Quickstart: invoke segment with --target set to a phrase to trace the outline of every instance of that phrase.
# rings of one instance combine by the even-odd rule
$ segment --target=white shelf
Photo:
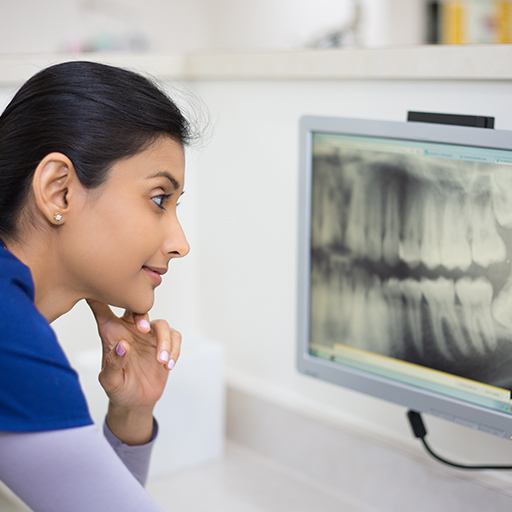
[[[178,55],[140,54],[116,53],[86,53],[64,54],[0,54],[0,86],[20,85],[38,71],[51,65],[72,60],[82,60],[98,62],[145,72],[159,79],[178,79],[183,78],[185,57]]]
[[[93,53],[69,54],[0,54],[0,85],[18,85],[37,71],[49,65],[70,60],[90,60],[138,70],[152,75],[160,79],[187,80],[303,80],[356,79],[471,80],[512,80],[512,45],[476,45],[454,46],[433,45],[416,47],[318,50],[284,50],[268,52],[222,53],[196,53],[180,55],[152,54]]]
[[[512,45],[495,45],[449,46],[432,45],[426,46],[395,48],[351,49],[290,51],[259,53],[208,55],[189,55],[186,59],[186,70],[188,77],[205,80],[212,79],[352,79],[433,79],[512,80]]]

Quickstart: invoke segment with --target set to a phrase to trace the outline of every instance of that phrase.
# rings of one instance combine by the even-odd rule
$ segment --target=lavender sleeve
[[[147,478],[151,450],[158,431],[158,425],[154,419],[154,432],[151,440],[144,445],[132,446],[122,443],[110,430],[104,421],[102,434],[97,424],[80,427],[31,433],[0,432],[0,479],[23,501],[33,510],[39,512],[78,512],[122,510],[126,512],[163,512],[143,487]]]
[[[103,433],[108,442],[125,465],[142,486],[145,486],[147,479],[151,454],[154,443],[158,433],[159,427],[155,417],[153,417],[153,432],[151,438],[147,443],[140,445],[127,445],[114,435],[108,426],[105,418],[103,425]]]

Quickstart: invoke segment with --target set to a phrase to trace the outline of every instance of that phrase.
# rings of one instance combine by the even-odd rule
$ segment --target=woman
[[[38,511],[151,511],[159,509],[144,490],[151,450],[159,428],[152,411],[180,354],[181,335],[164,320],[149,321],[148,312],[154,303],[154,290],[172,259],[185,256],[190,250],[175,209],[184,185],[184,146],[190,139],[189,124],[174,103],[149,80],[133,72],[110,66],[80,61],[54,65],[36,74],[21,87],[0,117],[0,406],[0,479],[30,507]],[[49,324],[68,311],[80,300],[85,298],[95,318],[104,351],[99,381],[110,399],[102,434],[93,422],[75,370],[70,365]],[[125,308],[124,316],[117,318],[108,305]]]

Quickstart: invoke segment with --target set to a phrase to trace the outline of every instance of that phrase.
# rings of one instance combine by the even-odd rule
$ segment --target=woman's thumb
[[[120,370],[125,367],[127,362],[128,358],[129,345],[127,341],[121,339],[114,347],[112,351],[112,356],[110,359],[109,363],[110,368],[116,371]]]
[[[125,366],[128,360],[129,344],[125,340],[121,340],[112,348],[107,358],[100,374],[100,382],[105,389],[106,390],[112,390],[116,389],[123,384],[124,378],[123,372],[121,371]]]
[[[125,342],[124,344],[122,340],[116,344],[115,349],[116,354],[120,357],[124,357],[127,351],[126,349]]]

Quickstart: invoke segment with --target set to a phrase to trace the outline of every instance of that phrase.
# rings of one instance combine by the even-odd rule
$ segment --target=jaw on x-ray
[[[311,278],[311,338],[320,344],[340,343],[505,388],[512,388],[512,167],[418,155],[357,150],[341,145],[328,151],[313,151],[313,168]]]

